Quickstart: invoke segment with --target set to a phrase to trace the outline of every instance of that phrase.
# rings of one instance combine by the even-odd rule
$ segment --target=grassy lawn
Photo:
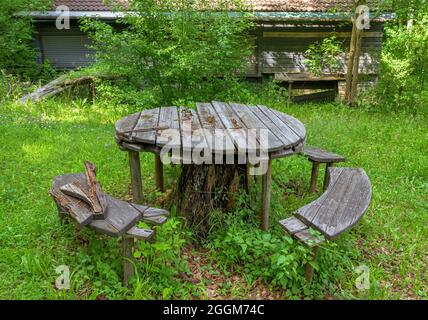
[[[0,109],[0,298],[18,299],[67,298],[86,299],[147,298],[324,298],[419,299],[428,298],[428,123],[426,118],[402,114],[389,114],[360,109],[350,109],[336,104],[284,106],[279,100],[272,102],[250,98],[239,102],[263,103],[297,117],[306,125],[309,143],[344,155],[348,158],[346,166],[364,167],[373,184],[373,198],[370,208],[358,225],[322,250],[312,287],[305,286],[303,265],[308,256],[306,250],[282,233],[276,221],[317,197],[307,193],[311,164],[300,156],[274,161],[270,233],[256,231],[260,187],[255,184],[250,196],[239,194],[237,209],[227,214],[219,214],[213,233],[201,247],[192,245],[192,234],[175,214],[166,225],[159,228],[157,243],[153,246],[142,243],[135,254],[138,259],[138,277],[129,291],[121,285],[121,259],[118,240],[95,235],[90,231],[77,229],[72,223],[60,224],[55,205],[47,193],[54,175],[83,171],[82,160],[90,160],[98,166],[98,177],[105,191],[121,199],[129,199],[129,173],[127,155],[119,150],[114,141],[114,122],[124,115],[135,112],[136,108],[109,105],[106,101],[91,105],[82,101],[54,100],[28,105],[4,104]],[[152,154],[142,154],[143,189],[147,202],[154,206],[166,206],[165,196],[155,191]],[[54,285],[57,275],[54,269],[60,265],[70,266],[71,290],[56,291]],[[355,281],[359,275],[353,268],[364,264],[370,269],[370,290],[362,291],[356,290]],[[179,167],[165,167],[167,194],[173,188]]]

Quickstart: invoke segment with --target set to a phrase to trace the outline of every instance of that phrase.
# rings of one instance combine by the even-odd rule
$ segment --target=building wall
[[[72,25],[69,30],[57,30],[53,22],[41,22],[36,24],[35,44],[39,52],[39,62],[49,61],[55,68],[66,70],[69,69],[74,69],[90,65],[94,60],[94,51],[87,47],[91,44],[91,42],[87,35],[80,30],[77,25]]]
[[[341,59],[341,69],[338,73],[345,74],[347,65],[346,56],[346,52],[349,47],[351,30],[351,26],[345,26],[337,24],[328,24],[302,25],[297,24],[287,25],[265,25],[258,28],[255,32],[257,39],[257,46],[250,70],[257,70],[256,75],[280,73],[301,73],[308,72],[305,62],[305,52],[311,44],[318,42],[335,32],[339,40],[343,43],[344,53]],[[383,28],[382,24],[372,24],[371,29],[364,32],[365,36],[362,43],[360,62],[360,72],[367,74],[377,74],[379,67],[379,56],[382,44]]]
[[[253,56],[250,60],[247,76],[252,77],[260,77],[265,74],[286,73],[303,73],[308,71],[304,62],[304,53],[312,43],[319,41],[333,32],[337,33],[346,51],[349,45],[351,26],[324,23],[315,25],[293,24],[284,25],[274,24],[260,26],[253,32],[255,47]],[[77,24],[72,25],[70,30],[57,30],[53,22],[38,22],[36,28],[35,43],[40,52],[39,62],[49,60],[54,67],[61,69],[74,69],[91,64],[94,60],[94,51],[86,47],[92,43],[85,34],[79,30]],[[379,65],[379,55],[382,43],[383,26],[379,24],[372,24],[371,29],[365,32],[366,36],[363,40],[360,62],[360,72],[367,74],[377,74]],[[346,73],[346,61],[344,52],[342,59],[342,67],[340,73]]]

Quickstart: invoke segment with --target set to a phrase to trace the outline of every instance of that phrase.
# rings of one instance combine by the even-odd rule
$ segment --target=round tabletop
[[[306,131],[304,126],[298,119],[273,109],[260,105],[254,106],[232,103],[214,102],[208,103],[196,103],[196,110],[184,107],[162,107],[142,111],[125,117],[116,122],[115,126],[117,142],[122,149],[137,151],[146,151],[159,152],[165,146],[182,150],[192,151],[196,148],[207,148],[213,153],[238,153],[244,151],[251,151],[262,147],[270,154],[285,153],[300,150],[306,140]]]

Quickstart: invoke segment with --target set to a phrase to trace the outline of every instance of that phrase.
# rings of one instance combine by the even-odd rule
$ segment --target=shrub
[[[227,0],[216,2],[202,0],[188,1],[177,1],[135,0],[130,3],[130,10],[134,14],[127,14],[122,21],[123,28],[116,30],[110,25],[95,20],[84,20],[82,28],[91,34],[97,54],[97,62],[105,71],[126,75],[133,86],[145,90],[155,88],[161,104],[167,105],[180,99],[194,100],[201,94],[217,92],[218,77],[234,78],[236,74],[245,69],[251,53],[251,42],[246,32],[252,25],[246,14],[230,16],[228,10],[232,5],[239,10],[242,6],[240,0]]]

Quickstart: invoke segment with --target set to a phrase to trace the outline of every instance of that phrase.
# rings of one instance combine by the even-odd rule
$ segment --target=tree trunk
[[[191,164],[182,166],[182,172],[179,179],[175,195],[175,202],[177,206],[177,212],[186,218],[187,224],[195,230],[197,236],[204,239],[208,234],[211,227],[210,222],[210,215],[213,210],[217,209],[223,211],[227,210],[234,206],[235,197],[239,189],[245,186],[246,172],[247,169],[245,165],[228,164],[224,165],[208,164],[196,165]]]
[[[347,72],[346,78],[345,101],[349,106],[353,106],[355,102],[356,94],[357,96],[359,69],[359,63],[361,44],[363,30],[360,30],[357,26],[357,21],[360,15],[356,13],[352,20],[353,25],[352,30],[350,44],[350,48],[348,57]],[[356,5],[365,4],[365,1],[360,0]]]

